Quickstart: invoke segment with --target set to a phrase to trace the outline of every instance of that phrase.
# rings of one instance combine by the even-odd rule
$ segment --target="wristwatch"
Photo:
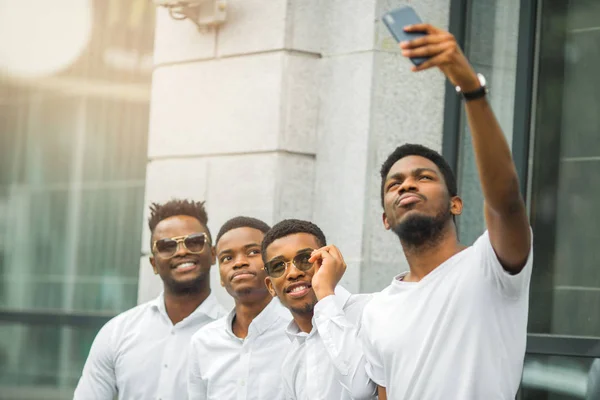
[[[477,77],[480,83],[480,88],[474,91],[468,92],[462,92],[461,88],[458,86],[455,87],[457,93],[462,94],[462,96],[466,101],[475,100],[484,97],[489,91],[486,85],[486,79],[482,74],[478,73]]]

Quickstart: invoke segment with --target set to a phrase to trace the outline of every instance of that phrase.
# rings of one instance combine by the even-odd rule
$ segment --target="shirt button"
[[[164,364],[164,368],[168,368],[168,365],[166,364]]]
[[[245,380],[243,380],[242,379],[241,384],[242,387],[245,386]]]
[[[175,335],[175,331],[173,329],[171,332],[171,335]]]

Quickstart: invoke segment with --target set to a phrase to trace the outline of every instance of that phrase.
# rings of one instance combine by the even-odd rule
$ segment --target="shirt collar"
[[[313,328],[310,333],[302,332],[296,323],[293,319],[292,319],[286,328],[285,332],[291,342],[295,341],[293,340],[304,341],[308,337],[314,335],[317,331],[313,323]]]
[[[207,316],[214,320],[218,319],[221,315],[221,307],[212,291],[211,292],[208,297],[187,317],[181,322],[191,319],[195,318],[201,315]],[[163,315],[168,318],[168,313],[167,315],[164,297],[164,292],[161,292],[158,297],[151,301],[150,304],[152,308],[158,311]]]
[[[314,316],[313,319],[313,328],[310,333],[306,333],[300,330],[293,318],[288,325],[286,329],[286,334],[290,340],[290,341],[294,342],[294,339],[302,340],[313,335],[317,332],[314,321]],[[334,300],[340,309],[343,309],[351,295],[351,293],[343,287],[341,285],[337,285],[334,291]]]
[[[275,322],[281,318],[292,318],[289,310],[282,306],[278,298],[273,298],[270,302],[252,321],[248,330],[249,335],[254,332],[259,336],[275,323]],[[229,314],[227,318],[226,329],[228,333],[235,336],[232,329],[232,325],[235,314],[235,307]]]

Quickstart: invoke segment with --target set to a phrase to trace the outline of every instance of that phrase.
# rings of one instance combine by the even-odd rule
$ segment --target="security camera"
[[[164,7],[169,10],[169,15],[174,19],[178,20],[189,19],[201,30],[206,30],[219,25],[225,22],[226,16],[227,0],[153,0],[155,5]]]

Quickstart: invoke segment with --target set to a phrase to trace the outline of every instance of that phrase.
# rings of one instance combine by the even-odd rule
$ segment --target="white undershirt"
[[[189,400],[259,400],[268,399],[277,400],[283,398],[283,387],[281,377],[283,359],[291,343],[285,333],[285,328],[292,318],[290,311],[282,306],[279,300],[275,297],[250,324],[247,337],[243,339],[236,337],[232,329],[232,323],[235,316],[235,309],[228,315],[202,328],[191,338],[188,383]]]
[[[418,282],[407,282],[394,278],[390,286],[374,297],[364,310],[361,335],[367,363],[366,373],[379,385],[386,387],[388,399],[401,400],[466,399],[514,399],[520,383],[525,349],[530,277],[532,268],[532,248],[524,268],[518,275],[511,275],[502,268],[490,243],[489,236],[486,231],[474,244],[446,261]]]
[[[163,293],[154,300],[140,305],[117,316],[108,322],[97,335],[94,341],[74,395],[74,400],[113,400],[116,394],[120,400],[187,400],[187,355],[191,336],[201,327],[225,315],[225,311],[217,301],[212,292],[195,311],[179,323],[173,325],[166,312]]]

